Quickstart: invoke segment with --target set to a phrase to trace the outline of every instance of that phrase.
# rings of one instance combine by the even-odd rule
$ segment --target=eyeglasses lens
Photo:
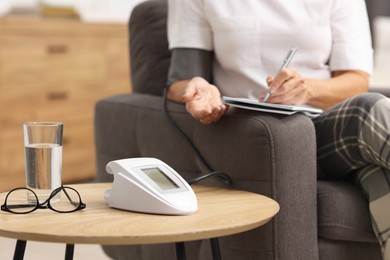
[[[36,195],[30,191],[26,189],[17,189],[9,193],[6,203],[8,208],[11,212],[18,213],[27,213],[34,210],[37,206],[38,201]]]
[[[78,193],[74,190],[70,188],[65,188],[65,187],[61,189],[59,193],[58,193],[50,200],[50,204],[53,209],[60,212],[69,212],[73,211],[78,208],[81,202],[80,200],[81,200]]]

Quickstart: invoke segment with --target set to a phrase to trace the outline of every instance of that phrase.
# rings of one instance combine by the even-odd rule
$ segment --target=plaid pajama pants
[[[387,240],[390,236],[390,99],[380,94],[374,93],[365,93],[345,101],[326,111],[320,117],[313,119],[316,130],[317,140],[317,151],[319,178],[345,179],[352,175],[368,200],[373,228],[381,245],[384,247]]]

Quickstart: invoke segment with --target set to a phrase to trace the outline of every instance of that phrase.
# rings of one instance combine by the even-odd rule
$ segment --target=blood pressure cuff
[[[169,69],[167,86],[169,86],[175,82],[183,80],[187,80],[197,76],[202,77],[210,83],[212,83],[212,68],[213,52],[199,49],[187,48],[176,48],[172,49],[171,56],[171,60]]]

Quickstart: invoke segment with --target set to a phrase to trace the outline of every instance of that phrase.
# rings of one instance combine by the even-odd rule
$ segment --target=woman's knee
[[[360,94],[353,97],[346,101],[349,105],[365,108],[369,109],[373,106],[380,100],[386,98],[385,96],[379,93],[373,92],[368,92],[366,93]]]

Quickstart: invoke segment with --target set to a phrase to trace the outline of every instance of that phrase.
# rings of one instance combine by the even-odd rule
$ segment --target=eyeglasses
[[[49,197],[44,201],[40,204],[38,197],[34,191],[28,188],[23,187],[14,189],[9,192],[6,197],[4,203],[0,210],[17,214],[25,214],[30,213],[38,209],[43,209],[48,208],[54,211],[61,213],[68,213],[80,210],[86,208],[86,204],[82,202],[80,195],[74,188],[69,187],[65,186],[61,186],[52,191]]]

